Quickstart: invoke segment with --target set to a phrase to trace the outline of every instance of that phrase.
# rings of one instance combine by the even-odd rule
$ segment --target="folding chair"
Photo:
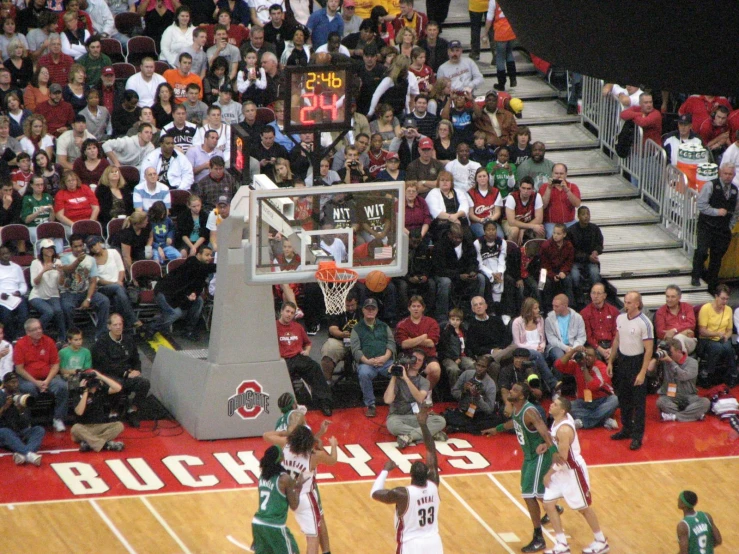
[[[110,246],[114,246],[118,249],[118,242],[115,240],[118,234],[121,232],[125,219],[121,218],[116,218],[110,220],[107,225],[107,244]]]
[[[276,120],[275,114],[272,109],[264,107],[257,107],[256,120],[259,124],[265,125]]]
[[[103,236],[103,230],[101,225],[98,221],[90,220],[79,220],[81,221],[74,222],[72,226],[72,234],[81,234],[86,238],[89,236]]]
[[[170,192],[172,207],[171,205],[170,216],[175,224],[180,216],[189,212],[187,204],[191,195],[190,191],[176,189],[172,189]]]
[[[125,35],[131,36],[137,27],[142,27],[142,22],[141,18],[138,14],[130,12],[124,12],[115,16],[114,21],[114,25],[118,32]]]
[[[138,66],[143,58],[149,56],[153,57],[156,61],[158,54],[156,44],[152,38],[145,36],[137,36],[130,39],[127,45],[128,55],[127,53],[126,61],[134,66]]]
[[[185,263],[186,259],[187,258],[179,258],[177,259],[171,260],[166,266],[167,275],[173,271],[178,267]]]
[[[19,224],[11,224],[0,228],[0,244],[5,245],[9,245],[13,251],[17,250],[17,245],[22,242],[24,245],[32,245],[29,230],[25,225]]]
[[[139,281],[144,279],[148,280],[150,284],[162,279],[162,273],[160,264],[153,260],[140,260],[134,262],[130,269],[130,279],[141,288]],[[146,320],[150,320],[158,314],[158,307],[155,301],[155,296],[153,284],[150,289],[141,289],[140,292],[138,305],[134,307],[137,318],[142,321]]]
[[[117,80],[126,80],[132,76],[136,73],[136,68],[132,64],[125,62],[112,63],[114,64],[112,66]]]
[[[101,43],[102,53],[108,55],[112,62],[116,63],[125,62],[125,56],[121,44],[118,40],[110,38],[102,38]]]
[[[66,234],[64,226],[58,222],[44,222],[37,226],[36,230],[37,240],[34,246],[35,255],[38,255],[38,245],[42,239],[46,238],[57,239],[61,240],[63,244],[68,244],[66,240]],[[56,253],[61,255],[61,252]]]
[[[120,172],[122,176],[125,180],[127,184],[133,188],[141,181],[139,169],[133,166],[124,165],[119,168]]]
[[[155,72],[158,74],[163,75],[166,70],[171,69],[171,67],[167,62],[159,60],[155,60]]]

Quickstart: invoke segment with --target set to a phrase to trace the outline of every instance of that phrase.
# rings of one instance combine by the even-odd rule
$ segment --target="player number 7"
[[[261,491],[259,496],[263,498],[263,499],[260,505],[260,509],[263,511],[267,509],[267,503],[269,499],[270,493],[269,491]]]

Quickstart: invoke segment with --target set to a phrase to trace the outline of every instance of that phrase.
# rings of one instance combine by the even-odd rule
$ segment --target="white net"
[[[319,269],[316,273],[316,279],[324,295],[325,303],[326,313],[330,315],[337,315],[345,312],[345,301],[349,291],[354,285],[358,278],[358,274],[355,271],[341,268],[331,268],[329,269]]]

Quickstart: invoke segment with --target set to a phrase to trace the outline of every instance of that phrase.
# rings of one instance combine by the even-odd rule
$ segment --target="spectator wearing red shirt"
[[[589,346],[576,346],[555,362],[555,368],[562,373],[574,376],[577,384],[577,398],[572,404],[571,414],[575,421],[576,428],[590,429],[601,425],[613,431],[618,428],[618,424],[612,417],[618,407],[618,401],[607,372],[607,366],[602,362],[596,359],[595,349]],[[572,359],[576,352],[581,352],[585,355],[579,362]]]
[[[590,294],[592,302],[582,309],[580,313],[584,321],[587,339],[586,344],[594,348],[602,361],[610,359],[611,346],[617,330],[616,319],[620,312],[617,308],[606,302],[606,293],[605,286],[601,283],[597,283],[592,286]]]
[[[411,27],[416,32],[417,40],[425,38],[426,34],[426,30],[428,23],[428,18],[425,13],[419,12],[414,9],[414,0],[399,0],[400,12],[392,22],[396,35],[405,26]]]
[[[293,302],[284,302],[281,309],[279,318],[276,323],[278,343],[280,355],[286,362],[291,378],[298,377],[304,380],[308,385],[314,402],[327,417],[332,415],[331,391],[325,379],[320,365],[309,356],[312,344],[304,328],[294,320],[297,307]]]
[[[581,195],[577,185],[566,180],[568,168],[565,164],[559,163],[553,166],[551,183],[544,183],[538,192],[541,196],[544,210],[544,223],[547,239],[552,237],[554,225],[560,223],[568,226],[577,222],[575,209],[581,205]]]
[[[62,176],[60,189],[54,197],[55,218],[66,227],[69,236],[73,223],[83,220],[97,220],[100,209],[97,197],[87,185],[80,184],[79,178],[75,172],[68,170]]]
[[[38,319],[30,318],[24,324],[26,335],[17,341],[13,350],[13,361],[19,377],[19,392],[30,394],[35,397],[41,392],[49,392],[55,396],[55,406],[53,418],[53,424],[55,431],[62,432],[66,429],[63,422],[68,409],[68,387],[66,382],[59,374],[59,356],[54,340],[44,334],[41,323]]]
[[[698,133],[705,146],[713,153],[714,159],[718,159],[723,153],[733,142],[731,136],[728,120],[730,110],[724,106],[718,106],[711,114],[711,116],[703,121],[699,129]]]
[[[681,289],[676,285],[670,285],[665,289],[666,304],[660,307],[657,311],[654,319],[656,336],[658,340],[677,339],[682,345],[682,350],[689,354],[695,350],[698,341],[695,335],[696,323],[695,313],[692,305],[681,301]]]
[[[572,282],[570,274],[574,261],[574,247],[570,241],[565,240],[567,232],[565,224],[557,223],[554,227],[552,238],[547,240],[541,245],[540,251],[541,269],[547,270],[546,283],[542,295],[542,303],[545,308],[545,313],[549,312],[555,295],[562,293],[568,297],[569,303],[574,305]]]
[[[71,129],[75,116],[74,110],[70,104],[62,99],[62,87],[58,84],[52,84],[49,88],[49,100],[48,100],[37,105],[36,113],[43,116],[46,120],[47,126],[47,132],[51,135],[58,137],[64,132]]]
[[[414,229],[419,229],[421,234],[421,238],[424,238],[433,220],[426,202],[423,198],[418,195],[418,187],[415,181],[406,181],[405,195],[406,201],[404,226],[409,233]]]
[[[713,113],[718,106],[723,106],[731,110],[731,105],[727,98],[721,96],[693,95],[688,98],[680,107],[678,111],[679,115],[688,114],[692,114],[692,125],[693,131],[698,132],[703,121],[710,118],[710,114]]]
[[[69,71],[75,60],[69,55],[62,53],[61,38],[58,33],[51,33],[48,38],[49,46],[49,53],[42,56],[38,59],[37,67],[47,67],[50,77],[49,84],[58,84],[62,87],[68,83]]]
[[[426,305],[422,296],[415,295],[410,298],[408,306],[410,316],[400,321],[395,329],[395,341],[402,349],[408,353],[417,348],[423,350],[425,354],[425,375],[432,389],[438,382],[442,371],[438,360],[436,347],[440,337],[440,328],[435,319],[424,315]]]
[[[654,141],[657,145],[661,145],[662,129],[662,115],[660,111],[654,109],[652,94],[646,93],[642,93],[639,98],[639,106],[630,107],[621,112],[620,118],[624,120],[633,120],[636,125],[642,128],[643,132],[643,141],[650,139]]]

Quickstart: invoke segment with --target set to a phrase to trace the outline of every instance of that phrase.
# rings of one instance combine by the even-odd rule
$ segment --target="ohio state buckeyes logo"
[[[231,417],[237,413],[243,420],[250,420],[258,417],[263,413],[269,413],[269,394],[263,392],[263,388],[259,382],[252,380],[244,381],[236,388],[236,394],[228,399],[228,416]]]

